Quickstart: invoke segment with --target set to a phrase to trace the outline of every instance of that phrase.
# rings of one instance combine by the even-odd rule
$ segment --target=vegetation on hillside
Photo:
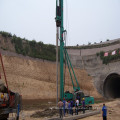
[[[7,37],[12,37],[12,34],[7,32],[1,31],[0,30],[0,34],[4,37],[6,38]]]
[[[32,57],[37,58],[48,60],[53,61],[57,60],[56,59],[56,47],[53,45],[49,44],[45,44],[42,42],[37,42],[34,40],[30,41],[24,38],[17,37],[16,35],[12,35],[12,34],[7,32],[1,31],[0,34],[4,37],[11,37],[11,42],[14,46],[15,48],[15,52],[19,54],[22,54],[23,55]]]
[[[116,54],[112,55],[112,51],[110,51],[108,52],[108,56],[104,56],[105,52],[103,51],[99,52],[101,53],[96,53],[97,56],[101,56],[100,57],[103,62],[103,64],[107,64],[106,65],[111,62],[116,60],[120,59],[120,49],[117,49],[116,52]]]
[[[16,35],[13,35],[10,33],[2,31],[0,31],[0,34],[5,38],[11,38],[10,41],[11,39],[11,44],[13,44],[16,53],[21,54],[25,56],[29,56],[31,57],[43,59],[53,61],[57,60],[56,59],[56,47],[54,45],[48,44],[44,44],[44,43],[40,41],[41,42],[37,42],[34,40],[30,41],[24,38],[17,37]],[[78,46],[68,46],[65,48],[70,49],[68,48],[77,49],[88,49],[104,47],[117,44],[120,43],[119,39],[118,41],[115,41],[111,43],[91,45],[90,43],[90,45],[82,46],[76,45]],[[109,56],[105,57],[104,58],[104,53],[102,50],[99,54],[98,52],[97,55],[98,57],[100,54],[100,58],[103,60],[103,64],[106,64],[112,61],[113,60],[120,58],[120,54],[119,54],[117,49],[117,54],[113,56],[110,54]],[[4,48],[0,47],[5,50],[7,49],[5,48]],[[108,39],[107,41],[109,41]]]
[[[120,43],[120,40],[118,40],[110,43],[100,44],[95,44],[97,43],[93,44],[88,43],[88,45],[79,46],[78,44],[75,46],[67,46],[68,49],[88,49],[97,48],[106,47],[111,45],[115,45]],[[108,39],[105,41],[110,41]],[[101,42],[100,41],[100,43],[101,43]]]

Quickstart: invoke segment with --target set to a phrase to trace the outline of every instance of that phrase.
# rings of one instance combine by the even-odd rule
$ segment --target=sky
[[[120,0],[64,0],[64,27],[67,31],[67,45],[71,46],[78,45],[76,44],[80,45],[97,42],[98,43],[101,41],[106,41],[107,39],[111,39],[109,40],[120,38]],[[56,31],[55,14],[56,0],[0,0],[0,31],[4,31],[9,32],[18,36],[26,39],[31,40],[41,41],[46,44],[56,44]]]

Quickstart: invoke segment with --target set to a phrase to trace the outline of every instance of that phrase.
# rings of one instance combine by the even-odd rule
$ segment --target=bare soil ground
[[[116,99],[116,100],[109,102],[105,102],[105,103],[107,107],[107,119],[110,120],[120,120],[120,99]],[[102,120],[102,113],[94,116],[93,116],[82,119],[83,120]],[[95,104],[94,107],[96,107],[101,110],[102,108],[102,103],[98,103],[100,104]]]
[[[48,115],[49,117],[54,116],[57,111],[52,109],[52,110],[50,109],[54,106],[55,108],[56,104],[55,99],[49,99],[51,100],[47,99],[42,100],[44,99],[33,99],[35,100],[31,99],[24,99],[23,101],[23,105],[22,110],[20,114],[20,120],[43,120],[47,119]]]
[[[41,104],[34,104],[33,103],[34,102],[30,100],[28,103],[28,107],[30,104],[31,103],[31,107],[27,108],[26,103],[25,106],[23,104],[23,108],[24,108],[20,115],[20,120],[47,120],[47,118],[49,118],[55,115],[56,113],[56,111],[54,109],[50,111],[46,108],[50,108],[54,106],[55,106],[55,102],[53,99],[52,101],[46,100],[45,101],[39,100],[37,101],[39,102],[41,101]],[[120,120],[120,99],[118,99],[109,101],[103,100],[99,100],[101,101],[97,100],[102,103],[98,103],[93,105],[93,109],[97,110],[101,110],[102,108],[103,103],[105,103],[107,107],[107,110],[108,120]],[[81,119],[82,120],[102,120],[102,111],[100,114],[85,118]],[[32,103],[34,105],[32,107]],[[35,99],[34,103],[36,101]],[[44,106],[41,106],[42,105]],[[58,114],[57,115],[58,117]]]

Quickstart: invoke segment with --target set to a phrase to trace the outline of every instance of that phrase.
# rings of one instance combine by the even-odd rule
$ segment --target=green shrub
[[[44,44],[44,43],[40,41],[41,42],[36,42],[35,40],[29,41],[27,39],[23,38],[23,39],[19,37],[18,37],[14,34],[15,35],[11,35],[11,33],[4,32],[0,32],[0,35],[1,33],[3,37],[12,37],[11,42],[14,46],[15,48],[16,53],[21,54],[26,56],[26,55],[31,57],[43,59],[53,61],[57,60],[56,59],[56,47],[54,45],[48,44]]]
[[[12,34],[7,32],[1,31],[0,30],[0,34],[4,37],[12,37]]]
[[[104,56],[104,53],[106,52],[100,51],[102,52],[95,54],[98,55],[99,54],[101,59],[103,62],[103,64],[107,64],[106,65],[111,62],[115,60],[116,60],[120,59],[119,48],[118,50],[117,48],[116,53],[115,55],[111,55],[111,53],[112,51],[109,52],[108,56]]]
[[[96,53],[97,56],[101,55],[99,54],[101,53]]]
[[[105,51],[104,53],[104,51],[100,51],[99,55],[100,53],[100,58],[103,59]]]

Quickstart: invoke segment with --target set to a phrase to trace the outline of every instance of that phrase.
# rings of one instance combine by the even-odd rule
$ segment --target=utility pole
[[[64,75],[63,72],[64,74],[64,70],[63,57],[64,59],[63,50],[64,46],[63,35],[64,30],[63,23],[63,0],[56,0],[56,26],[59,27],[60,27],[60,99],[63,100],[64,96]]]

